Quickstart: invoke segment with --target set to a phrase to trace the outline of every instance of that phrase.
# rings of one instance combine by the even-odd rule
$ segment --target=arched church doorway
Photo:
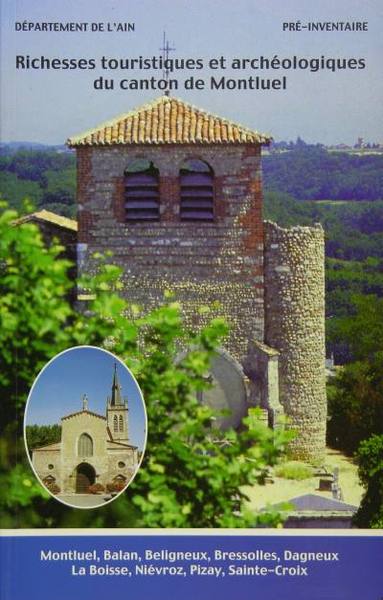
[[[211,388],[198,393],[198,400],[219,412],[224,410],[227,414],[215,417],[215,425],[222,429],[236,428],[240,425],[242,420],[247,413],[247,394],[244,379],[244,374],[239,363],[224,350],[220,350],[218,354],[212,360],[209,378],[212,384]]]
[[[76,493],[84,494],[89,492],[89,486],[95,483],[96,474],[94,468],[90,465],[86,463],[82,463],[77,466],[76,471]]]

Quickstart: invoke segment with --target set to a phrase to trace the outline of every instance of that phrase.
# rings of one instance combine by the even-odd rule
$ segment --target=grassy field
[[[332,496],[331,492],[323,492],[318,490],[319,484],[319,477],[314,475],[305,479],[297,480],[277,476],[278,468],[277,466],[272,474],[273,483],[270,482],[265,485],[257,485],[245,490],[250,499],[249,506],[252,510],[257,511],[267,506],[285,502],[295,497],[306,494],[318,494],[324,497],[331,498]],[[343,494],[343,501],[359,507],[363,492],[363,488],[359,483],[356,464],[350,458],[335,450],[328,448],[326,453],[325,468],[332,473],[336,466],[339,470],[339,484]]]

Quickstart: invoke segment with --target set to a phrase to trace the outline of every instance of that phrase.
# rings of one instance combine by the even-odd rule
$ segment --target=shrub
[[[128,481],[113,481],[115,482],[111,482],[106,485],[106,490],[111,493],[114,492],[119,492],[123,490],[124,490],[127,485]]]
[[[313,476],[313,468],[306,464],[296,461],[287,462],[280,465],[275,469],[275,475],[282,478],[294,480],[303,480],[309,478]]]
[[[363,296],[353,296],[353,315],[339,319],[336,332],[339,338],[348,343],[354,357],[354,362],[343,367],[335,378],[331,379],[328,388],[328,404],[329,420],[327,434],[329,444],[351,455],[355,453],[361,441],[366,440],[373,435],[383,434],[383,353],[382,349],[383,323],[383,299],[372,295]]]
[[[331,379],[328,388],[328,403],[329,419],[327,433],[327,440],[330,445],[343,451],[350,455],[354,454],[361,441],[368,439],[372,434],[379,434],[383,432],[383,352],[379,352],[376,356],[364,361],[359,361],[345,366],[335,378]]]
[[[100,483],[97,483],[90,485],[88,489],[89,493],[96,494],[101,493],[105,491],[105,487],[101,484]]]
[[[113,491],[119,492],[123,490],[124,490],[127,485],[127,481],[117,481],[113,483]]]
[[[47,489],[53,494],[55,495],[61,492],[61,488],[55,483],[51,483],[46,485]]]
[[[354,518],[354,523],[357,527],[366,528],[383,528],[383,435],[374,435],[360,444],[356,457],[359,466],[358,471],[360,480],[366,490],[360,506]]]

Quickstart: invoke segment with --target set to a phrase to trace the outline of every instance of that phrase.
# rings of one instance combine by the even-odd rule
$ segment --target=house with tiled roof
[[[77,269],[76,265],[77,259],[77,234],[78,226],[76,220],[62,216],[48,210],[42,209],[18,218],[15,223],[16,226],[25,223],[31,223],[35,225],[39,228],[44,243],[48,246],[55,242],[62,246],[63,249],[60,256],[71,261],[72,265],[67,273],[74,282],[77,277]],[[74,300],[74,292],[70,294],[71,300]]]
[[[116,366],[115,364],[113,377],[111,395],[106,402],[106,417],[89,410],[86,394],[82,400],[82,410],[63,416],[61,420],[61,441],[34,449],[32,455],[32,464],[43,484],[54,493],[69,494],[87,494],[91,485],[100,484],[105,488],[120,490],[126,486],[136,471],[139,462],[137,447],[129,444],[128,411],[127,401],[123,399]]]
[[[29,222],[36,223],[40,224],[45,223],[55,227],[77,232],[78,228],[76,220],[65,217],[44,209],[28,214],[21,217],[17,220],[17,224],[20,224]]]
[[[291,446],[292,454],[301,458],[320,460],[325,448],[326,410],[324,356],[324,236],[321,226],[283,229],[262,219],[262,148],[270,143],[271,136],[208,112],[177,98],[162,96],[71,138],[67,142],[77,153],[78,259],[79,270],[90,274],[96,267],[93,254],[112,250],[113,262],[123,269],[123,288],[126,298],[148,310],[162,304],[166,290],[172,290],[182,307],[186,325],[197,330],[215,316],[224,316],[229,323],[230,332],[219,355],[213,360],[211,375],[214,386],[201,394],[201,401],[228,412],[216,418],[222,427],[238,427],[251,406],[260,406],[266,422],[276,427],[282,414],[286,414],[297,435]]]

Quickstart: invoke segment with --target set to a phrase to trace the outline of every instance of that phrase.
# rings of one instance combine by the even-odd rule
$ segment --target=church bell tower
[[[115,362],[113,376],[111,397],[108,397],[107,404],[107,422],[114,442],[115,441],[126,443],[128,442],[128,420],[127,416],[128,410],[127,401],[122,397],[121,390],[121,386],[119,382],[117,370],[117,365]]]

